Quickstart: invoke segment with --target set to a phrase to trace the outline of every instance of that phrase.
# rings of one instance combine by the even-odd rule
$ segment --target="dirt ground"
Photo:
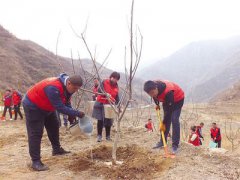
[[[42,161],[49,166],[50,170],[43,172],[34,172],[29,167],[30,160],[28,153],[28,148],[25,124],[25,120],[10,121],[0,122],[0,179],[240,179],[240,158],[239,153],[233,153],[230,151],[225,152],[221,151],[217,152],[207,149],[207,137],[204,146],[197,148],[181,141],[180,150],[175,159],[167,159],[163,157],[164,153],[163,150],[153,150],[152,147],[158,140],[159,136],[157,132],[146,132],[144,128],[145,120],[136,121],[134,116],[124,119],[122,125],[121,138],[117,152],[119,164],[114,166],[110,165],[111,157],[112,142],[104,141],[100,143],[96,143],[96,128],[91,138],[81,137],[74,137],[68,132],[66,132],[64,128],[60,128],[60,132],[61,143],[64,148],[71,151],[71,154],[62,156],[51,156],[51,145],[45,133],[42,140]],[[210,124],[210,120],[215,117],[213,112],[210,117],[203,108],[199,113],[203,118],[206,123],[205,136],[208,136],[208,129]],[[223,146],[228,147],[224,142]],[[114,136],[114,132],[111,134]]]

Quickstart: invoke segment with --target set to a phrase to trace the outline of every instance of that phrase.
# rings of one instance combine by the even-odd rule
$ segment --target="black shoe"
[[[101,142],[102,141],[102,137],[103,136],[99,135],[97,137],[97,142]]]
[[[72,152],[64,150],[61,146],[59,149],[55,150],[52,151],[52,155],[54,156],[59,155],[64,155]]]
[[[162,142],[158,142],[152,149],[164,148],[163,147],[163,143]]]
[[[112,140],[109,135],[108,137],[107,135],[106,140],[108,141],[112,141]]]
[[[31,167],[34,171],[44,171],[49,170],[48,166],[44,165],[41,161],[33,161]]]

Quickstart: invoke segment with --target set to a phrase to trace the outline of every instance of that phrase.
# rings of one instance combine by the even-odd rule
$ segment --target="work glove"
[[[85,113],[81,111],[79,111],[80,113],[78,117],[81,118],[83,118],[85,115]]]
[[[159,127],[160,131],[166,132],[164,131],[166,131],[166,127],[164,123],[162,122],[160,122]]]
[[[160,110],[160,106],[158,105],[156,105],[155,109],[158,110]]]

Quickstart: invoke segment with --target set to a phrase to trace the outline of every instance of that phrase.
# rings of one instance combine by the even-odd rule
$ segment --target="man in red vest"
[[[11,109],[12,103],[12,97],[11,90],[9,89],[7,89],[4,95],[2,100],[4,103],[4,108],[3,113],[1,119],[1,120],[5,121],[5,118],[7,110],[9,111],[10,120],[12,120],[12,107]]]
[[[202,140],[204,140],[204,138],[202,134],[202,129],[204,125],[204,124],[202,121],[199,126],[196,126],[196,133],[198,134],[200,142],[200,145],[202,145]]]
[[[13,89],[12,92],[12,97],[14,108],[14,113],[15,115],[14,120],[17,120],[18,113],[19,114],[22,121],[23,117],[23,116],[20,109],[21,104],[22,96],[17,90]]]
[[[76,110],[71,107],[70,99],[73,93],[77,92],[82,85],[82,79],[79,75],[75,75],[70,77],[65,74],[61,74],[59,77],[49,78],[43,80],[39,82],[30,88],[27,92],[23,100],[23,106],[26,118],[26,122],[28,137],[29,148],[29,152],[31,157],[32,163],[31,167],[37,171],[42,171],[50,169],[41,162],[40,151],[41,144],[41,140],[43,133],[44,125],[53,149],[52,154],[53,156],[66,154],[71,152],[63,150],[60,144],[59,137],[59,124],[56,113],[56,109],[60,113],[65,114],[71,117],[83,117],[84,113],[80,111]]]
[[[105,95],[98,95],[96,101],[94,105],[93,112],[92,116],[98,120],[97,125],[97,134],[98,134],[97,138],[97,142],[101,142],[102,140],[102,131],[103,127],[105,127],[106,135],[106,139],[107,141],[111,141],[110,135],[112,123],[113,120],[108,118],[105,118],[104,109],[104,104],[110,104],[109,100],[108,99]],[[118,82],[120,78],[120,74],[117,72],[113,72],[108,79],[103,80],[98,89],[99,94],[100,93],[104,92],[103,91],[109,95],[109,98],[112,104],[113,103],[118,104],[119,100],[119,98],[118,94],[119,90],[117,82]]]
[[[164,114],[163,123],[160,124],[160,131],[164,131],[166,140],[169,133],[171,124],[172,124],[172,150],[173,154],[177,153],[179,143],[180,139],[180,126],[179,119],[181,112],[182,107],[184,103],[184,93],[182,89],[176,84],[172,82],[170,82],[166,80],[160,80],[154,81],[150,80],[145,82],[144,87],[144,91],[149,94],[148,95],[152,97],[157,106],[155,107],[160,110],[159,102],[163,102],[162,103]],[[154,148],[159,148],[163,147],[163,143],[161,138],[159,143],[158,142]]]
[[[221,135],[220,128],[217,127],[216,123],[212,123],[212,128],[210,130],[211,138],[213,142],[217,143],[218,146],[216,147],[221,148]]]

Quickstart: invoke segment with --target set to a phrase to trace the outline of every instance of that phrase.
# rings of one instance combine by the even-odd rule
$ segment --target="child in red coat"
[[[191,135],[190,133],[188,142],[194,145],[195,146],[200,146],[200,139],[198,133],[196,131],[196,126],[192,126],[191,129]]]
[[[12,108],[11,110],[12,103],[12,99],[11,90],[7,89],[4,95],[2,100],[4,103],[4,110],[2,115],[1,120],[5,121],[5,117],[7,110],[9,111],[10,119],[11,121],[12,119]]]
[[[153,133],[153,125],[151,117],[150,119],[149,117],[148,122],[149,123],[145,124],[145,128],[148,129],[146,130],[150,132],[151,130]]]

